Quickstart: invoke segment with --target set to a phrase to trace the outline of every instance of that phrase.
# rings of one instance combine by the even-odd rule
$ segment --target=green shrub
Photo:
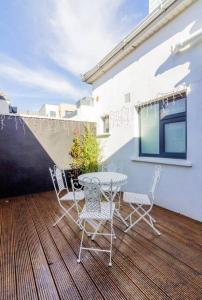
[[[70,165],[72,169],[81,169],[82,163],[81,152],[82,154],[82,141],[80,136],[75,136],[73,140],[72,147],[71,145],[70,153],[69,153],[72,159],[72,161]]]
[[[74,137],[72,147],[71,145],[70,156],[72,157],[72,161],[71,166],[73,168],[80,169],[81,173],[85,173],[94,172],[98,171],[99,167],[100,157],[100,149],[99,144],[96,138],[96,136],[90,128],[90,127],[86,126],[84,130],[84,134],[80,136],[76,136]]]

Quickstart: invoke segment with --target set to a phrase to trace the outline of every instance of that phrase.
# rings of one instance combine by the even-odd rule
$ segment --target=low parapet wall
[[[80,122],[67,120],[19,116],[0,115],[0,197],[7,197],[43,191],[52,190],[52,184],[49,173],[48,168],[54,164],[66,170],[70,169],[69,165],[70,161],[69,152],[72,141],[75,134],[82,134],[85,125],[88,125],[95,129],[95,123]]]

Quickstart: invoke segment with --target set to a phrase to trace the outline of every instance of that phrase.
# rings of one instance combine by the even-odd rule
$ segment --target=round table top
[[[127,182],[127,175],[121,173],[111,172],[92,172],[94,173],[89,173],[83,174],[79,176],[78,177],[79,182],[82,184],[84,183],[85,178],[91,179],[95,178],[99,180],[99,182],[103,185],[110,185],[110,184],[112,180],[112,183],[120,186],[126,184]]]

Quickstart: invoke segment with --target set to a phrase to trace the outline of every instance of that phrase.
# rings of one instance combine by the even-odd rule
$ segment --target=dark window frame
[[[103,133],[108,134],[109,134],[110,130],[109,117],[109,115],[106,115],[102,117],[103,127]],[[108,121],[108,126],[106,126],[106,118]]]
[[[152,157],[165,158],[169,158],[186,159],[187,157],[187,99],[186,94],[182,94],[184,95],[176,95],[174,101],[176,101],[181,99],[185,99],[185,112],[182,112],[174,114],[168,115],[161,119],[161,110],[163,105],[163,100],[161,100],[161,101],[154,103],[159,105],[159,154],[154,154],[142,153],[141,146],[141,119],[140,114],[141,106],[139,109],[139,156],[142,157]],[[165,124],[176,123],[179,122],[185,122],[185,153],[165,152]],[[171,96],[169,100],[169,97],[166,101],[171,102],[173,101],[173,96],[171,99]],[[152,104],[147,104],[150,105]]]

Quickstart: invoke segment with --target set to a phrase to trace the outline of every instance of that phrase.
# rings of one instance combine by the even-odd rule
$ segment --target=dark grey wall
[[[52,153],[54,149],[50,149],[52,144],[57,145],[60,150],[60,155],[68,155],[69,149],[64,146],[60,147],[60,141],[63,141],[68,138],[68,139],[72,140],[74,131],[67,130],[63,132],[62,136],[55,131],[53,135],[54,139],[53,143],[48,144],[48,147],[44,147],[40,142],[40,131],[38,131],[37,136],[31,128],[27,124],[28,122],[23,120],[23,118],[17,116],[15,117],[4,116],[0,115],[0,197],[7,197],[45,191],[53,189],[48,168],[56,163],[49,155],[49,148]],[[54,128],[53,120],[49,119],[45,121],[49,123],[49,130],[46,141],[46,143],[53,137],[50,134],[50,128]],[[41,132],[45,133],[48,127],[46,125]],[[37,124],[37,119],[34,120]],[[75,126],[78,125],[75,121]],[[81,128],[81,124],[79,124],[80,128]]]

